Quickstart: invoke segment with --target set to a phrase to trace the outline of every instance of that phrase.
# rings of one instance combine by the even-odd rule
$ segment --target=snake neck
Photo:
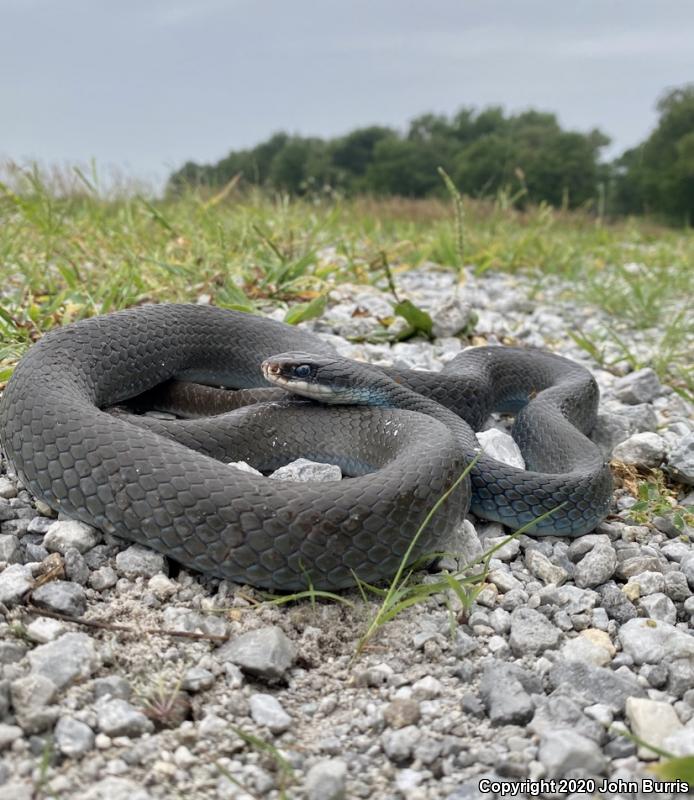
[[[366,404],[376,405],[413,411],[427,415],[446,425],[455,436],[466,453],[473,454],[479,450],[479,445],[472,429],[462,418],[439,403],[414,391],[406,386],[399,384],[396,378],[392,378],[381,373],[371,376],[372,383],[364,391],[370,398]]]

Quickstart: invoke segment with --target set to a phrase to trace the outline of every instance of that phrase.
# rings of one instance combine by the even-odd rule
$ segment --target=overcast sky
[[[609,155],[639,142],[655,124],[655,101],[664,89],[694,80],[694,2],[687,0],[302,0],[0,0],[0,157],[49,163],[95,160],[102,166],[116,165],[129,174],[158,182],[185,161],[214,162],[232,149],[253,145],[278,130],[330,137],[373,122],[403,127],[410,118],[426,111],[450,113],[463,106],[502,105],[513,111],[530,107],[557,112],[562,124],[582,131],[598,126],[614,139]]]

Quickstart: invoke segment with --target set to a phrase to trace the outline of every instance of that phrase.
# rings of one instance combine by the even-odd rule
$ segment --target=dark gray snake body
[[[599,394],[588,371],[560,357],[539,351],[497,347],[472,348],[460,354],[440,373],[372,369],[376,383],[387,375],[422,395],[422,409],[410,401],[409,410],[366,406],[325,406],[304,401],[263,403],[209,419],[167,422],[105,413],[102,408],[127,400],[173,378],[241,388],[267,385],[259,367],[264,358],[292,349],[329,355],[331,348],[308,332],[255,316],[203,306],[151,305],[86,320],[48,333],[20,361],[0,401],[0,443],[26,486],[52,507],[108,532],[159,550],[187,566],[221,577],[279,589],[342,588],[358,578],[371,582],[391,576],[432,505],[459,477],[477,445],[468,424],[478,430],[492,410],[517,411],[514,433],[533,472],[515,469],[482,456],[471,472],[471,487],[463,482],[435,514],[420,541],[419,552],[428,551],[460,521],[472,499],[473,513],[517,527],[564,503],[562,508],[539,525],[535,533],[577,535],[589,532],[606,513],[611,493],[610,469],[586,435],[594,423]],[[341,464],[351,477],[340,482],[299,484],[266,479],[220,463],[221,459],[245,460],[265,472],[301,455]],[[445,412],[431,414],[431,398],[463,418]]]

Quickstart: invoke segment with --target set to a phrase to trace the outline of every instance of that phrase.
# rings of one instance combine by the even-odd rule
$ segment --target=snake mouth
[[[291,392],[314,399],[326,399],[334,394],[334,390],[329,386],[316,381],[303,380],[296,375],[294,364],[290,365],[269,359],[262,362],[261,369],[266,380]]]
[[[268,361],[263,361],[261,366],[262,370],[265,375],[281,375],[281,369],[280,365],[275,362]]]

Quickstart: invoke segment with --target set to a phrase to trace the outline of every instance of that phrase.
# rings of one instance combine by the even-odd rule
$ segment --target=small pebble
[[[249,698],[249,705],[252,718],[257,724],[268,728],[272,733],[277,734],[284,732],[292,725],[292,718],[287,714],[278,700],[273,695],[260,693],[254,693]]]

